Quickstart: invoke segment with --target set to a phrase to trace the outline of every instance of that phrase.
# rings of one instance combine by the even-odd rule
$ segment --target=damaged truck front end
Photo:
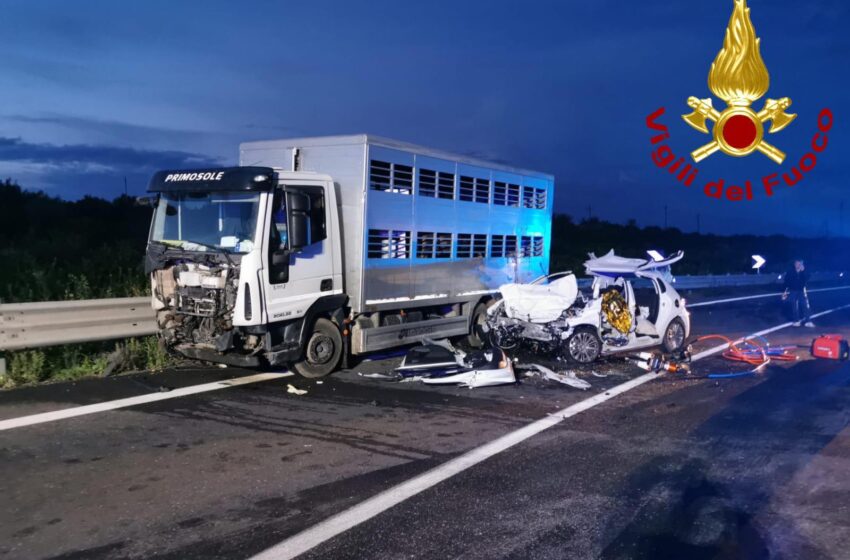
[[[146,269],[151,281],[152,302],[161,340],[169,351],[191,358],[248,367],[258,366],[264,346],[264,331],[259,298],[260,288],[257,275],[243,272],[257,269],[261,209],[265,203],[264,193],[275,181],[275,174],[270,168],[238,168],[230,170],[185,172],[161,172],[153,177],[149,191],[157,193],[156,207],[146,254]]]
[[[162,262],[162,267],[151,271],[152,300],[161,339],[167,348],[190,358],[248,366],[260,365],[256,356],[262,349],[262,337],[251,333],[249,329],[234,326],[234,316],[238,302],[242,301],[250,314],[250,293],[239,294],[239,279],[238,258],[232,263],[219,263],[209,260],[198,262],[185,258],[180,258],[175,261]]]

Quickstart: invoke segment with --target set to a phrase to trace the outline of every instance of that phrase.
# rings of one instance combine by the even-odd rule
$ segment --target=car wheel
[[[602,347],[601,341],[595,331],[589,327],[577,327],[566,341],[568,355],[570,359],[578,363],[587,364],[593,362],[600,356]]]
[[[328,319],[321,318],[316,320],[312,333],[308,339],[302,360],[293,364],[295,371],[302,376],[308,378],[318,378],[326,376],[337,369],[343,350],[342,337],[338,328]]]
[[[674,318],[668,325],[665,331],[662,343],[664,351],[668,353],[676,352],[682,349],[685,344],[685,328],[684,324],[680,318]]]
[[[485,344],[486,336],[483,330],[487,317],[487,307],[485,303],[478,303],[475,307],[472,313],[470,325],[470,332],[467,338],[468,345],[473,348],[482,348]]]
[[[488,335],[490,344],[495,347],[505,350],[514,350],[519,344],[519,339],[508,330],[503,327],[490,328]]]

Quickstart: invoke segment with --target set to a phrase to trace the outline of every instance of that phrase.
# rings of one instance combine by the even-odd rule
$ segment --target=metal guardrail
[[[6,304],[0,304],[0,352],[5,351],[73,343],[108,340],[155,334],[156,327],[149,297]],[[679,290],[701,288],[736,287],[779,284],[782,277],[775,274],[745,274],[718,276],[677,276],[674,285]],[[811,281],[843,281],[843,273],[813,273]],[[586,278],[579,282],[582,287],[590,284]]]
[[[783,275],[772,273],[762,274],[712,275],[675,276],[673,285],[677,290],[700,289],[728,287],[765,286],[782,284]],[[810,282],[844,281],[843,273],[831,272],[816,272],[811,275]],[[578,279],[578,283],[581,288],[589,288],[593,281],[588,278]]]
[[[702,276],[676,276],[673,286],[678,290],[700,288],[698,289],[725,287],[738,287],[781,284],[783,280],[783,275],[767,273],[761,274],[718,275]],[[814,272],[810,278],[810,282],[818,282],[839,281],[843,280],[843,273],[833,272]]]
[[[90,300],[5,304],[0,305],[0,351],[21,349],[150,335],[157,332],[150,297],[133,297]]]

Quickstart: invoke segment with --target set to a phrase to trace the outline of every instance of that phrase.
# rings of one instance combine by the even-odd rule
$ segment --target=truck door
[[[268,245],[264,253],[265,262],[263,282],[269,323],[302,317],[313,302],[323,296],[342,292],[341,282],[334,278],[334,251],[339,250],[335,247],[329,234],[331,222],[328,214],[329,204],[326,186],[321,182],[302,181],[297,184],[281,185],[274,191],[268,213]]]

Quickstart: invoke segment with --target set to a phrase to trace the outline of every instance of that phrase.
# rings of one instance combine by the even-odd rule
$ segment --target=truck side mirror
[[[285,248],[280,248],[272,253],[269,273],[270,279],[270,283],[275,284],[285,283],[288,282],[289,264],[290,251]]]
[[[308,196],[304,194],[292,192],[288,192],[287,197],[288,227],[287,225],[290,250],[294,252],[310,244],[309,239],[309,217],[310,201]]]
[[[148,196],[141,196],[136,198],[135,202],[137,206],[141,206],[156,207],[158,202],[159,197],[156,195],[152,195]]]

